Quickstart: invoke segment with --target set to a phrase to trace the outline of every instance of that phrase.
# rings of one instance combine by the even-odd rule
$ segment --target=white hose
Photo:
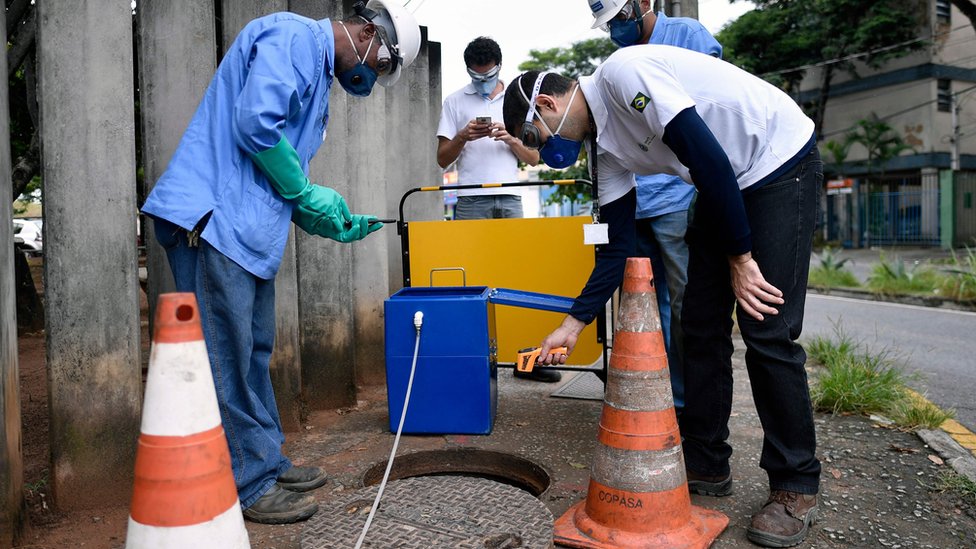
[[[416,331],[416,339],[414,353],[401,415],[394,442],[385,472],[363,529],[355,546],[355,549],[361,549],[363,543],[375,514],[377,510],[390,474],[395,455],[397,450],[406,416],[413,383],[417,360],[419,355],[420,333],[423,320],[423,313],[419,311],[414,314],[414,324]]]

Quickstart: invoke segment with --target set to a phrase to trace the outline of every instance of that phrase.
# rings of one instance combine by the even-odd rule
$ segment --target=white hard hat
[[[371,20],[374,24],[383,28],[388,38],[392,43],[388,45],[394,49],[400,60],[391,74],[379,76],[376,81],[383,86],[392,86],[399,78],[401,69],[412,64],[418,55],[421,47],[421,35],[420,28],[414,17],[396,0],[369,0],[366,6],[369,10],[374,10],[378,14]]]
[[[591,28],[597,28],[607,24],[612,19],[620,12],[624,5],[632,0],[588,0],[588,3],[595,20]]]

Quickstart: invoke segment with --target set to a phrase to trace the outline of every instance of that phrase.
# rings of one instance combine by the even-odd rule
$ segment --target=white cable
[[[414,314],[414,325],[416,329],[416,337],[415,348],[404,401],[401,415],[394,442],[384,475],[375,498],[363,529],[354,549],[361,549],[363,543],[374,516],[377,510],[390,473],[401,435],[407,411],[413,383],[417,360],[419,355],[420,333],[423,320],[423,313],[419,311]]]

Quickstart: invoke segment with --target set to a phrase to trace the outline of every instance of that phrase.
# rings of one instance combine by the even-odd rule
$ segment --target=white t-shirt
[[[508,145],[500,141],[496,141],[489,136],[465,143],[456,161],[458,172],[458,184],[506,183],[518,181],[518,171],[517,158]],[[504,88],[492,99],[486,98],[477,93],[472,85],[468,84],[463,88],[451,94],[444,100],[437,135],[451,140],[456,136],[457,132],[478,116],[490,116],[493,122],[503,122],[503,112]],[[492,188],[488,189],[458,190],[458,196],[495,195],[522,195],[519,188]]]
[[[580,85],[598,128],[598,146],[617,158],[623,167],[640,175],[659,173],[674,174],[691,183],[689,171],[662,140],[665,127],[682,110],[693,106],[727,154],[740,188],[744,189],[759,181],[795,156],[810,141],[815,125],[788,95],[770,84],[724,61],[693,51],[665,45],[642,45],[618,49],[592,75],[580,78]],[[608,168],[605,176],[602,163],[600,167],[601,203],[603,195],[624,194],[617,187],[629,189],[630,181]]]

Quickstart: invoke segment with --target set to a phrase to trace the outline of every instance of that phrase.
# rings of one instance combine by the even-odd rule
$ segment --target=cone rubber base
[[[597,523],[587,516],[584,509],[585,502],[580,502],[572,507],[554,523],[554,541],[558,545],[587,549],[646,549],[657,548],[680,549],[707,549],[727,526],[729,522],[728,517],[721,513],[691,505],[691,520],[679,529],[666,532],[634,532],[608,528]]]

